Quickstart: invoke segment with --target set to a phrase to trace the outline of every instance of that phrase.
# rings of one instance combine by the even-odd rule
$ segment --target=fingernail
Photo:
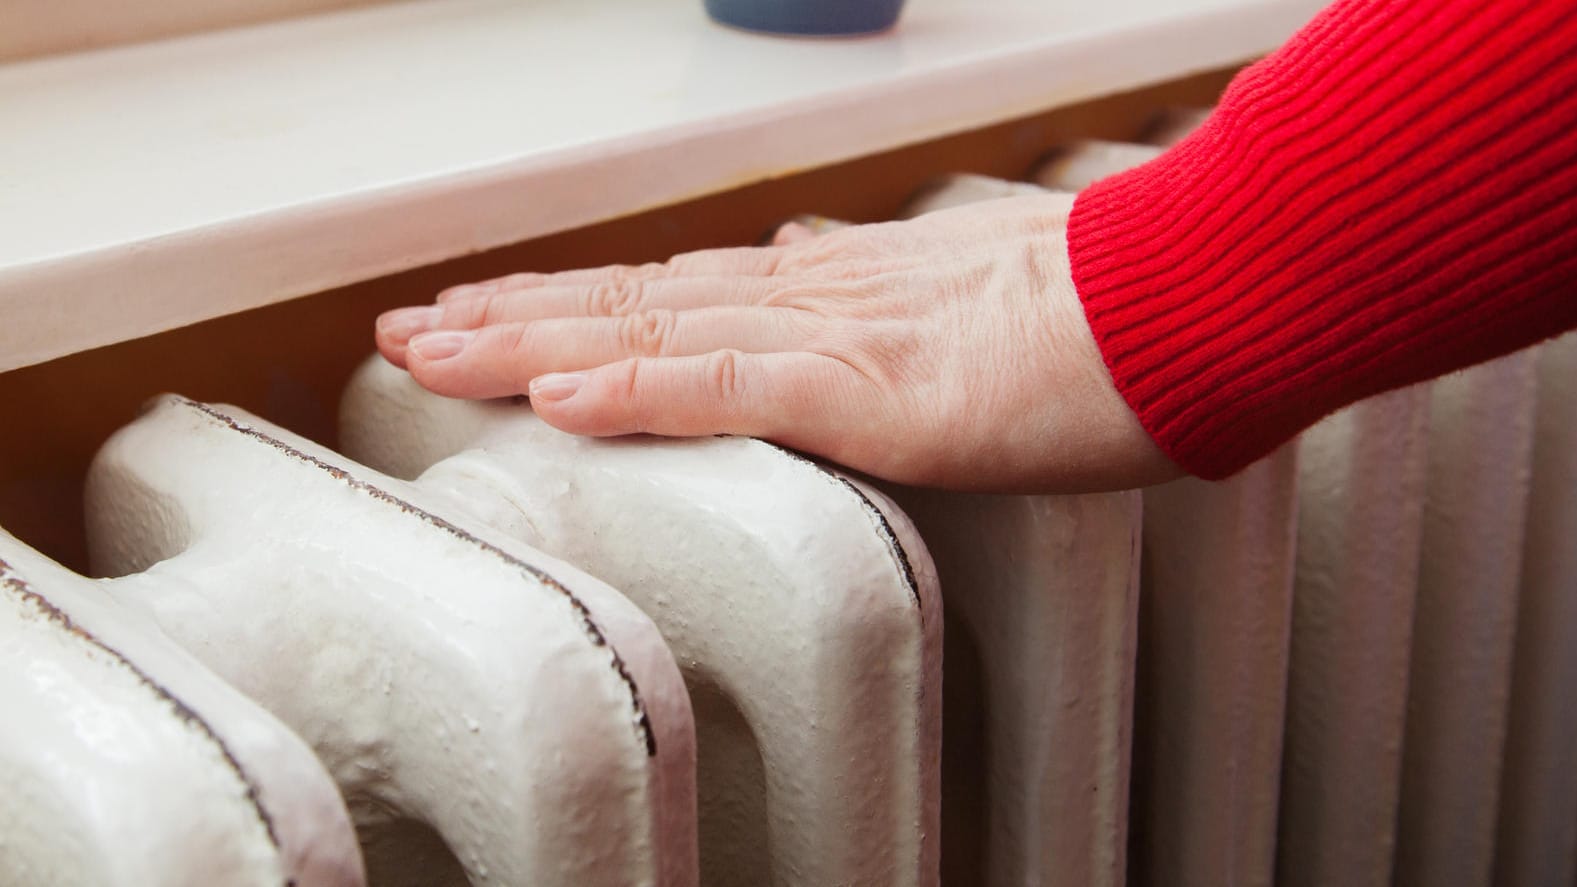
[[[568,399],[581,389],[586,379],[586,373],[554,373],[540,376],[532,380],[529,386],[530,397],[534,400],[560,401]]]
[[[398,309],[384,313],[378,318],[377,325],[379,332],[387,337],[395,339],[408,339],[417,334],[429,330],[438,323],[442,315],[442,310],[431,306],[417,306]]]
[[[475,337],[475,331],[440,331],[418,335],[411,340],[409,347],[416,356],[425,361],[440,361],[459,355]]]

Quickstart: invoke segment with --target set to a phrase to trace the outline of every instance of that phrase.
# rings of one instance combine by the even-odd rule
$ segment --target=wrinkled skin
[[[893,481],[964,490],[1077,491],[1134,487],[1177,477],[1182,473],[1151,441],[1112,384],[1070,280],[1065,234],[1072,195],[1050,194],[974,204],[904,222],[849,227],[816,237],[800,225],[785,226],[771,247],[704,250],[652,265],[518,275],[446,289],[434,305],[396,310],[378,319],[377,342],[382,354],[432,391],[454,397],[487,398],[528,392],[539,416],[567,432],[602,436],[644,432],[675,437],[730,433],[764,438]]]

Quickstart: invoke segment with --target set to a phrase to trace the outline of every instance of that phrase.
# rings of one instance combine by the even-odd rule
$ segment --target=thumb
[[[839,415],[856,414],[849,401],[866,392],[862,380],[844,362],[807,352],[747,353],[722,349],[705,355],[628,359],[583,372],[546,374],[531,381],[529,389],[533,410],[547,422],[570,433],[596,436],[647,433],[669,436],[697,436],[724,433],[767,438],[786,445],[826,454]]]

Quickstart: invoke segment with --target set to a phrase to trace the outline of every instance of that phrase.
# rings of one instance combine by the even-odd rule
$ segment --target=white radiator
[[[374,358],[352,380],[341,409],[343,456],[238,410],[165,396],[103,446],[89,476],[89,538],[99,581],[77,576],[0,533],[0,779],[0,884],[587,885],[1066,887],[1137,885],[1572,885],[1577,876],[1577,336],[1571,336],[1440,381],[1355,404],[1226,483],[1185,480],[1143,491],[1081,496],[969,496],[867,483],[755,440],[583,440],[555,432],[518,403],[445,401]],[[904,215],[1048,187],[1073,189],[1154,154],[1155,146],[1087,142],[1064,147],[1022,184],[960,175],[923,190]],[[1198,122],[1182,113],[1153,130],[1157,146]]]

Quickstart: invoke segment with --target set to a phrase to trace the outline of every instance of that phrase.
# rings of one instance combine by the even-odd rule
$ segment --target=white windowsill
[[[712,26],[697,0],[417,0],[178,39],[0,66],[0,371],[232,312],[1098,96],[1238,62],[1273,48],[1322,5],[1318,0],[912,0],[897,31],[874,39],[814,40],[759,37]]]

